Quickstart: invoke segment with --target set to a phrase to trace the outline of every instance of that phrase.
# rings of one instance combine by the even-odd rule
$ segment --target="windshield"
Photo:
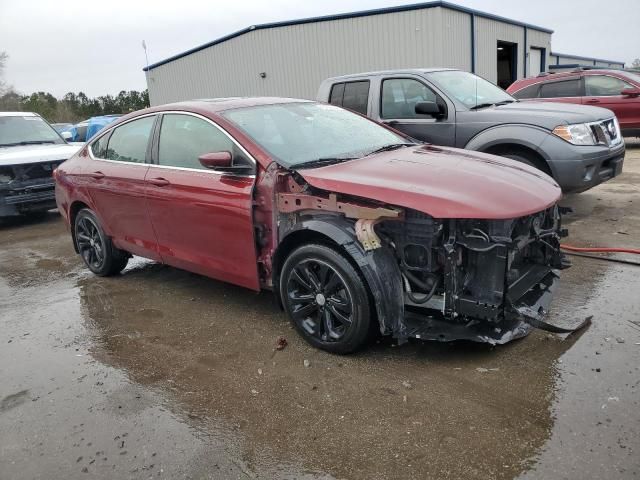
[[[28,116],[0,116],[0,147],[19,145],[38,144],[60,144],[65,142],[51,126],[39,116]]]
[[[482,78],[470,73],[461,71],[440,71],[428,73],[428,78],[446,93],[450,96],[455,98],[469,108],[492,105],[498,103],[508,103],[516,101],[513,97],[500,88]]]
[[[308,103],[293,103],[259,106],[231,110],[223,112],[223,116],[236,125],[285,167],[303,167],[305,163],[315,162],[325,159],[347,159],[361,157],[387,146],[399,144],[411,144],[408,140],[367,119],[338,107],[310,102]]]

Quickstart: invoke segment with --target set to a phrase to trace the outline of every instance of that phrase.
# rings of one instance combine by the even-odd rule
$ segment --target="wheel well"
[[[70,227],[74,248],[78,254],[77,245],[75,235],[75,229],[74,227],[75,223],[75,219],[79,211],[85,208],[90,208],[86,204],[80,201],[77,201],[72,203],[69,209],[69,219]]]
[[[313,243],[323,244],[337,249],[347,257],[350,261],[352,260],[345,249],[328,236],[322,233],[312,230],[299,230],[288,235],[278,246],[272,260],[272,275],[274,291],[278,294],[279,290],[279,280],[281,269],[286,259],[294,249],[304,244]]]
[[[514,154],[519,155],[525,158],[535,165],[540,170],[551,176],[552,176],[551,170],[546,160],[536,151],[528,147],[517,144],[501,144],[497,145],[493,145],[485,150],[483,152],[500,156],[505,156],[509,154]]]

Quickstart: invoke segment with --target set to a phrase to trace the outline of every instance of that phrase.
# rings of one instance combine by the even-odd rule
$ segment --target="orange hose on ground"
[[[564,244],[561,244],[560,247],[565,250],[579,252],[602,253],[619,253],[640,254],[640,249],[623,248],[609,247],[576,247]]]

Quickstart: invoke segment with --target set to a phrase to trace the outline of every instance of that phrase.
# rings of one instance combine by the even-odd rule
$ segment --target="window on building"
[[[367,110],[369,93],[369,86],[370,82],[367,80],[334,84],[331,90],[329,102],[334,105],[340,106],[365,115],[367,114]]]
[[[621,90],[628,88],[634,88],[628,83],[615,77],[600,75],[588,75],[584,77],[585,81],[586,96],[614,96],[621,95]]]
[[[540,88],[540,98],[546,98],[571,97],[576,97],[581,96],[581,83],[579,79],[570,79],[572,80],[567,80],[545,83]]]
[[[417,103],[427,101],[437,103],[439,98],[434,91],[419,81],[412,79],[391,79],[383,81],[382,88],[381,118],[407,119],[414,118],[425,118],[426,115],[416,114],[415,107]]]
[[[155,116],[150,116],[129,122],[115,129],[109,138],[106,158],[110,160],[140,163],[144,163],[152,128],[155,120]]]

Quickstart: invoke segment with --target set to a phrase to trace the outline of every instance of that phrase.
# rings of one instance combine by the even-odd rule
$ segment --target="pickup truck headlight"
[[[572,124],[570,125],[561,125],[555,128],[552,133],[570,143],[577,145],[597,145],[597,140],[591,128],[588,124]]]

